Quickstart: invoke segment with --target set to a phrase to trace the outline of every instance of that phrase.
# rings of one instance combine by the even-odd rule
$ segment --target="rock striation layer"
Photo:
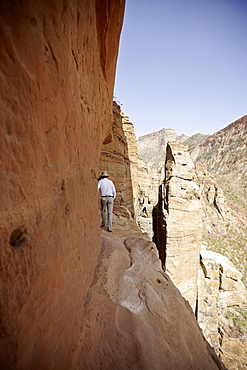
[[[120,212],[120,206],[123,213],[130,212],[130,216],[134,218],[142,231],[147,233],[151,238],[153,234],[152,215],[153,207],[157,204],[158,198],[158,188],[164,176],[164,171],[163,169],[158,172],[148,170],[141,158],[138,155],[138,151],[134,129],[133,125],[129,118],[121,110],[120,106],[115,102],[113,102],[113,120],[112,125],[113,139],[110,143],[106,143],[102,146],[100,160],[100,171],[107,170],[117,189],[117,195],[114,204],[115,213]]]
[[[0,186],[1,228],[0,263],[1,277],[1,325],[0,356],[2,369],[44,369],[55,368],[66,369],[73,368],[78,354],[81,328],[80,319],[83,313],[86,294],[91,284],[100,249],[100,230],[92,225],[99,225],[96,178],[99,170],[99,159],[102,142],[112,137],[112,98],[119,39],[123,18],[124,0],[92,0],[78,1],[43,0],[30,2],[0,1],[0,83],[1,87],[0,112],[1,121]]]
[[[157,205],[159,197],[159,188],[164,179],[164,165],[158,168],[158,170],[147,167],[141,158],[139,158],[138,165],[138,185],[139,189],[138,206],[138,211],[137,220],[138,224],[142,231],[147,233],[152,238],[154,233],[153,226],[153,208]]]
[[[136,218],[138,214],[138,208],[139,204],[138,200],[139,192],[139,185],[138,187],[139,179],[139,170],[138,166],[139,160],[137,144],[136,137],[133,124],[130,120],[128,116],[125,116],[122,111],[123,117],[123,129],[126,140],[128,151],[128,155],[130,163],[130,169],[132,188],[133,194],[134,216],[136,220]]]
[[[241,280],[242,275],[227,258],[220,254],[206,249],[204,245],[201,251],[201,258],[199,271],[198,288],[198,295],[197,316],[198,322],[206,338],[220,356],[225,365],[229,369],[245,369],[247,364],[247,342],[246,335],[241,335],[236,326],[232,320],[238,311],[245,310],[247,295],[246,288]],[[240,314],[238,320],[243,320]]]
[[[109,178],[113,181],[117,190],[117,195],[114,203],[115,213],[116,211],[116,207],[124,207],[129,213],[131,217],[134,217],[134,200],[133,185],[131,171],[131,162],[129,156],[129,150],[123,126],[123,121],[124,117],[119,106],[116,102],[113,102],[113,116],[112,127],[113,137],[111,143],[106,143],[102,146],[100,158],[100,172],[105,170],[109,173]]]

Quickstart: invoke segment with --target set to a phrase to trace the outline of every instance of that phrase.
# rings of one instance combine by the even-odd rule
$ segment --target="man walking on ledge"
[[[106,226],[106,209],[107,207],[108,215],[108,231],[112,233],[112,215],[114,199],[116,196],[116,192],[115,187],[112,181],[108,179],[109,176],[106,171],[103,171],[99,179],[98,186],[101,196],[101,205],[102,227]]]

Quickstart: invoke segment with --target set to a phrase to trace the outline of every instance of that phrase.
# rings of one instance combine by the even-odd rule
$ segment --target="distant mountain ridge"
[[[147,166],[152,167],[160,166],[164,164],[166,150],[166,146],[168,141],[175,141],[184,142],[189,137],[183,134],[178,136],[174,129],[168,128],[164,128],[160,130],[140,137],[139,137],[137,141],[139,155],[143,160]]]

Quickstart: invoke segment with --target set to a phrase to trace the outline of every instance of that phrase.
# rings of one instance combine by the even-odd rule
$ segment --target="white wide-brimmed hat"
[[[106,171],[103,171],[101,175],[101,177],[109,177],[109,176]]]

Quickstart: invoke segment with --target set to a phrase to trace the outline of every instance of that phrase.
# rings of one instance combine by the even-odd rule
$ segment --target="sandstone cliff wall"
[[[0,76],[1,94],[0,105],[1,127],[0,180],[1,234],[0,264],[1,274],[1,337],[0,348],[1,368],[15,369],[52,368],[68,369],[73,368],[79,351],[78,345],[81,333],[81,318],[87,291],[91,283],[100,248],[100,237],[96,178],[99,171],[99,158],[102,143],[112,137],[111,113],[115,68],[125,0],[90,0],[78,1],[42,0],[44,1],[1,2],[0,9]]]
[[[136,220],[136,218],[138,213],[138,204],[139,206],[138,200],[139,190],[138,183],[139,179],[138,162],[139,159],[138,155],[138,151],[136,137],[133,124],[130,120],[129,117],[124,115],[123,120],[123,129],[126,139],[128,150],[128,154],[130,162],[130,167],[133,197],[134,215]]]
[[[139,158],[138,165],[138,177],[139,197],[137,219],[138,224],[142,231],[147,233],[152,238],[154,233],[153,228],[153,207],[157,205],[159,197],[159,186],[163,183],[164,179],[164,165],[157,168],[158,169],[147,167],[141,158]]]
[[[198,297],[197,316],[198,322],[203,331],[205,337],[220,355],[221,358],[228,369],[242,369],[246,368],[247,362],[246,344],[247,344],[246,336],[242,334],[235,322],[244,320],[240,313],[236,321],[236,313],[245,309],[247,294],[245,286],[241,280],[242,275],[227,258],[220,254],[207,250],[204,245],[200,254],[201,255],[199,271],[198,288]]]
[[[122,212],[129,212],[129,216],[134,217],[134,199],[132,177],[131,164],[128,145],[123,126],[124,126],[124,116],[121,111],[120,106],[115,102],[113,102],[113,116],[112,127],[113,137],[111,143],[106,143],[102,146],[100,158],[100,172],[104,170],[108,172],[110,178],[114,183],[117,195],[114,204],[114,212],[120,212],[122,206]]]

